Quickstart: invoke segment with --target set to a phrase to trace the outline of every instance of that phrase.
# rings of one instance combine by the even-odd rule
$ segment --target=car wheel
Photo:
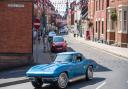
[[[66,73],[61,73],[59,76],[57,83],[57,86],[61,89],[63,89],[67,87],[68,81],[68,77]]]
[[[35,79],[37,80],[31,82],[34,87],[37,88],[41,88],[42,84],[43,86],[43,81],[42,80],[38,78],[39,79]]]
[[[88,66],[86,73],[86,80],[90,80],[93,79],[93,67],[92,66]]]

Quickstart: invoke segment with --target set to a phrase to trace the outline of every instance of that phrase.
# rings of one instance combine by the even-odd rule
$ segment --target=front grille
[[[60,45],[55,46],[58,48],[62,48],[64,46]]]

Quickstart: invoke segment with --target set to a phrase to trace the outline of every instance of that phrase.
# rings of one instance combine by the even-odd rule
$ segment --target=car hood
[[[68,63],[51,63],[53,64],[48,64],[38,65],[33,67],[28,70],[26,74],[32,74],[30,73],[39,74],[52,74],[56,72],[56,70],[57,70],[61,67],[66,65]],[[58,70],[58,72],[59,72],[59,71]]]
[[[66,42],[54,42],[55,45],[62,45]]]

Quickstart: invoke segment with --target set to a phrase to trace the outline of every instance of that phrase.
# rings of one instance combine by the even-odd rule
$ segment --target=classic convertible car
[[[26,73],[27,77],[29,78],[31,82],[34,87],[39,88],[41,87],[43,83],[51,83],[56,85],[60,88],[62,89],[66,88],[69,82],[71,82],[81,79],[85,78],[87,80],[91,80],[93,77],[93,71],[96,67],[96,63],[95,62],[91,60],[87,60],[81,53],[77,52],[62,52],[64,53],[59,53],[57,54],[53,63],[47,64],[37,65],[29,69]]]

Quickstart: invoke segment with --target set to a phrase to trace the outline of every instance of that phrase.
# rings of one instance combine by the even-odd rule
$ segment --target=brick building
[[[127,18],[128,12],[128,0],[89,0],[88,3],[88,14],[89,22],[90,20],[93,24],[93,26],[90,30],[90,33],[92,33],[91,38],[92,38],[96,41],[102,42],[103,43],[114,44],[118,46],[124,47],[128,47],[128,16]]]
[[[107,35],[107,40],[109,44],[114,44],[118,46],[124,47],[128,47],[128,0],[109,0],[109,7],[107,9],[107,33],[108,37]],[[115,20],[114,18],[115,15]],[[113,15],[113,19],[112,17]]]
[[[107,35],[106,20],[106,15],[107,11],[106,13],[107,7],[107,2],[108,4],[107,0],[89,0],[88,5],[88,9],[89,7],[88,12],[88,17],[91,22],[93,22],[93,28],[90,29],[90,33],[94,35],[91,35],[91,38],[96,41],[106,42],[107,40]]]
[[[0,2],[0,36],[0,69],[7,67],[21,65],[25,64],[29,62],[32,56],[32,50],[33,52],[32,45],[32,12],[33,4],[32,0],[3,0],[1,1]]]

